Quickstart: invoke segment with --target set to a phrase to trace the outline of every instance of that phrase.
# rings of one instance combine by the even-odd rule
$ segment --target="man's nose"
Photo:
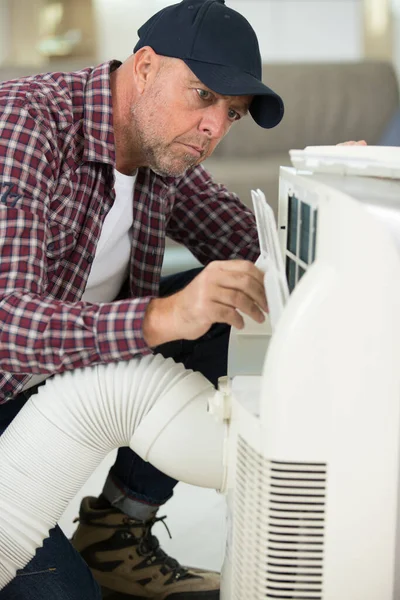
[[[225,135],[229,128],[230,124],[228,120],[226,107],[216,104],[205,109],[200,125],[200,130],[212,139],[221,139]]]

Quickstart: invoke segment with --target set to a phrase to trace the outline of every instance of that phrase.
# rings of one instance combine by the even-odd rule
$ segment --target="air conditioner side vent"
[[[267,599],[304,600],[323,600],[323,585],[327,467],[325,463],[284,462],[267,459],[256,452],[243,438],[239,436],[237,450],[237,475],[234,504],[232,550],[233,582],[232,600],[263,600]]]

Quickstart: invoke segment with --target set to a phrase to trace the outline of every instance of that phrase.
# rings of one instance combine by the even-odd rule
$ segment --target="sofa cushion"
[[[234,125],[227,136],[216,149],[215,156],[229,158],[238,156],[253,157],[302,148],[309,145],[330,145],[349,140],[366,139],[369,144],[377,144],[389,120],[399,105],[398,83],[393,66],[385,62],[366,61],[362,62],[339,63],[263,64],[263,81],[282,96],[285,104],[285,113],[282,121],[275,129],[267,130],[258,127],[249,116]]]
[[[400,107],[395,113],[385,129],[383,134],[379,141],[379,145],[386,146],[400,146]]]
[[[217,183],[221,183],[227,186],[229,190],[237,194],[244,203],[252,209],[251,190],[259,188],[264,192],[276,215],[277,214],[278,202],[279,167],[282,165],[291,165],[288,153],[280,153],[278,154],[255,159],[241,158],[232,158],[226,159],[218,158],[210,158],[204,164],[205,168],[209,171]]]

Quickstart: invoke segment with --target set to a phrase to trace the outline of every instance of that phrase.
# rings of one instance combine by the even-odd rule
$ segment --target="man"
[[[267,308],[262,275],[253,264],[259,253],[254,215],[222,186],[216,185],[200,165],[237,120],[249,113],[265,129],[279,124],[283,114],[282,99],[261,83],[261,62],[256,35],[246,20],[219,0],[186,0],[159,12],[139,30],[139,41],[132,56],[122,64],[115,61],[76,73],[41,75],[0,84],[0,365],[0,434],[48,376],[70,369],[121,360],[156,350],[200,371],[215,383],[225,372],[229,326],[243,327],[241,311],[261,323]],[[121,448],[100,497],[83,499],[77,528],[71,544],[56,527],[29,565],[0,593],[0,600],[27,598],[31,600],[93,600],[101,597],[99,584],[108,600],[136,599],[181,600],[219,598],[218,574],[183,567],[163,552],[151,532],[159,506],[171,497],[176,482],[140,459],[129,448]],[[206,268],[160,281],[160,275],[166,234],[189,247]]]

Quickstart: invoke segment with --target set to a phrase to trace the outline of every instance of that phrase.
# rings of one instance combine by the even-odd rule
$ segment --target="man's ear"
[[[160,58],[151,47],[145,46],[136,52],[134,56],[133,67],[133,76],[136,89],[141,95],[154,79],[160,67]]]

